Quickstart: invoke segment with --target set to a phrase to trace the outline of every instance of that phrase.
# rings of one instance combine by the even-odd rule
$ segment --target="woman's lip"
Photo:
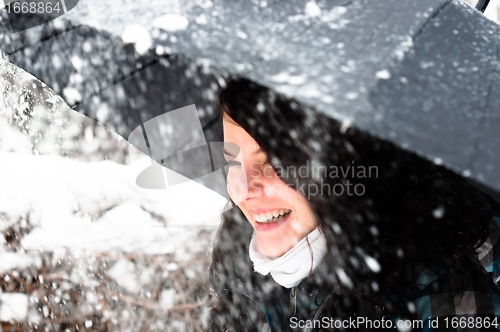
[[[273,230],[279,227],[288,220],[293,212],[290,212],[284,216],[284,218],[276,222],[262,223],[255,221],[254,225],[255,231],[260,232],[264,232]]]
[[[278,210],[290,210],[286,208],[273,208],[269,209],[262,209],[250,210],[248,211],[254,214],[258,214],[270,212]]]

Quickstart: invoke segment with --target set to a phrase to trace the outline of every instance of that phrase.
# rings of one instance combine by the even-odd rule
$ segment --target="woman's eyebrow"
[[[252,155],[256,155],[262,153],[263,153],[262,149],[260,148],[256,150],[252,153]]]

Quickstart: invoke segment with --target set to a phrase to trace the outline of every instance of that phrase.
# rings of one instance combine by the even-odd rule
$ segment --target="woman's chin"
[[[257,247],[260,252],[264,255],[270,258],[277,258],[285,254],[289,250],[293,247],[293,243],[286,240],[284,240],[288,238],[287,237],[279,235],[275,237],[260,236],[257,233],[256,239]]]
[[[287,250],[284,250],[280,248],[269,248],[265,246],[264,247],[262,250],[259,246],[259,251],[264,255],[269,258],[274,259],[279,257],[285,254]]]

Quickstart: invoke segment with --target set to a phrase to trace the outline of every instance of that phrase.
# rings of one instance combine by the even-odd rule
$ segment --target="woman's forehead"
[[[233,144],[224,144],[224,151],[234,155],[235,146],[245,154],[252,156],[256,156],[264,153],[259,145],[254,138],[249,135],[243,128],[233,122],[229,121],[223,121],[224,135],[224,142]]]

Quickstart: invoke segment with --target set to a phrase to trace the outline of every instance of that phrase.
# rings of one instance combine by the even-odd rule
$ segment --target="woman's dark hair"
[[[460,293],[461,271],[468,258],[486,238],[491,206],[490,199],[459,176],[443,167],[354,128],[347,128],[337,121],[244,78],[237,78],[230,81],[220,94],[221,109],[256,140],[274,167],[279,168],[307,166],[326,167],[327,175],[302,177],[294,172],[280,173],[283,181],[306,195],[319,227],[326,236],[328,251],[322,263],[304,282],[304,287],[322,290],[316,294],[332,294],[324,315],[336,319],[363,316],[374,320],[389,316],[413,319],[417,315],[406,291],[416,278],[416,266],[437,265],[448,271],[450,278],[457,279],[455,293]],[[225,213],[214,244],[210,274],[212,292],[211,301],[210,330],[249,331],[260,315],[248,308],[243,293],[254,293],[270,280],[254,272],[248,253],[248,246],[253,230],[241,211],[236,206]],[[311,188],[324,189],[322,193],[303,192]],[[345,174],[333,173],[335,169],[349,172]],[[351,187],[351,196],[345,190]]]

